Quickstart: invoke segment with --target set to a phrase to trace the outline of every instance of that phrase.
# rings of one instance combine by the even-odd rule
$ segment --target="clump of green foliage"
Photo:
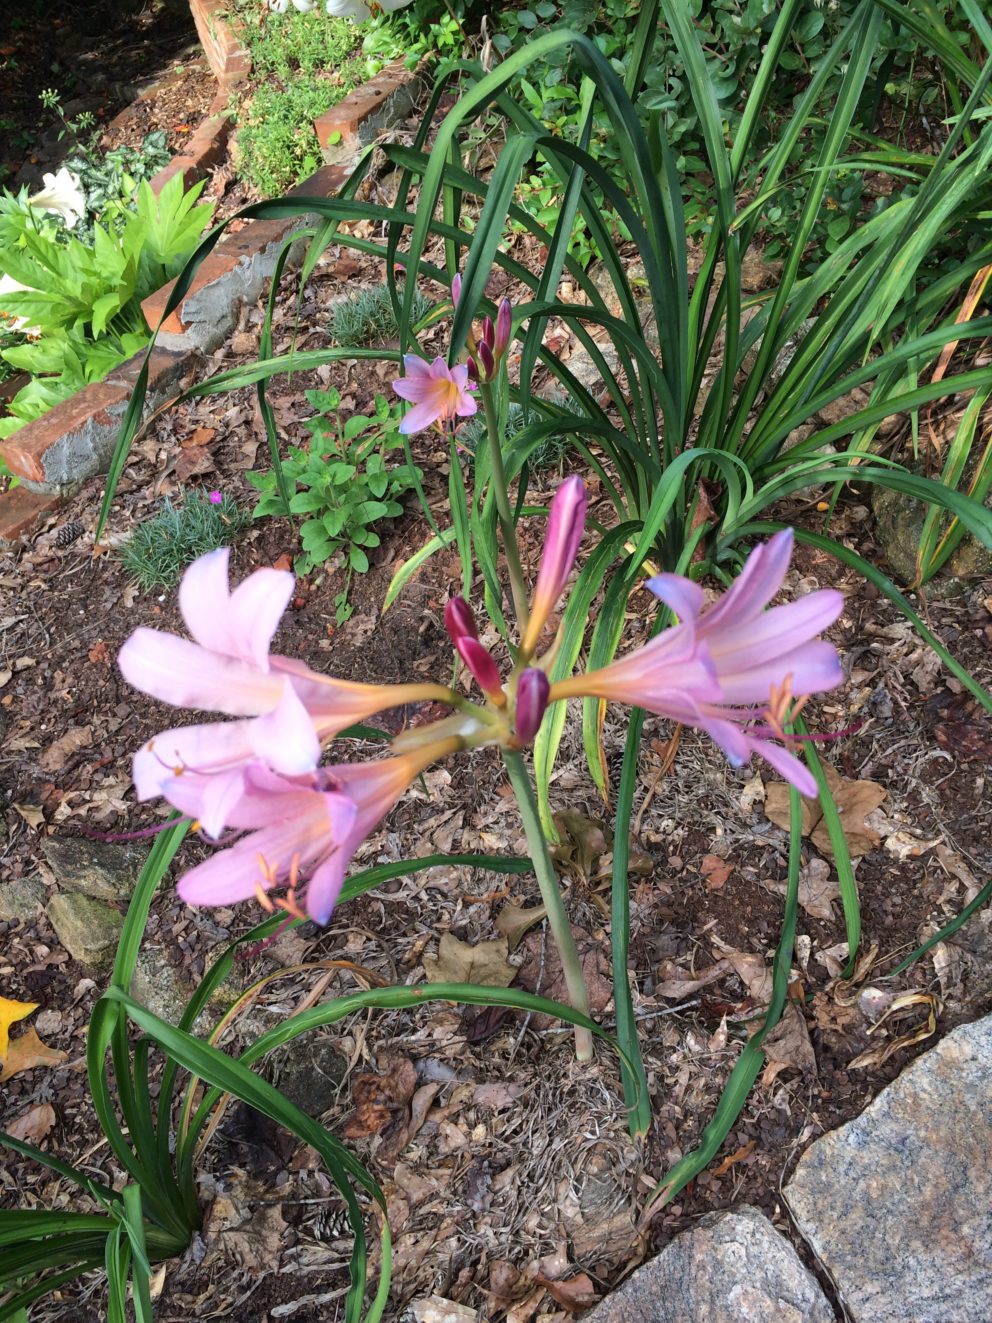
[[[393,305],[387,285],[383,284],[359,291],[334,307],[329,326],[331,336],[338,345],[346,347],[373,346],[396,338],[399,332]],[[437,306],[416,286],[414,293],[411,316],[413,322],[419,331]]]
[[[175,587],[185,569],[199,556],[232,543],[251,522],[251,515],[226,494],[219,503],[214,503],[201,492],[190,494],[178,508],[167,497],[158,513],[138,526],[119,552],[122,563],[144,591]]]
[[[5,438],[87,384],[103,379],[115,366],[145,346],[150,332],[141,310],[142,301],[179,273],[211,217],[212,206],[198,203],[202,182],[187,191],[181,176],[174,177],[156,198],[147,182],[141,182],[119,229],[94,223],[89,239],[79,239],[58,220],[35,213],[28,203],[27,192],[0,194],[0,271],[23,287],[3,293],[4,312],[31,330],[30,338],[9,348],[0,347],[0,355],[12,368],[30,373],[33,379],[8,404],[8,417],[0,418],[0,438]]]
[[[342,399],[337,389],[306,391],[306,399],[319,412],[305,423],[313,437],[306,446],[292,448],[280,465],[283,490],[289,493],[288,507],[280,490],[280,475],[274,471],[247,473],[248,480],[263,494],[253,511],[255,517],[305,515],[299,534],[303,550],[294,560],[297,574],[307,574],[333,557],[339,557],[347,573],[347,584],[335,598],[338,624],[351,615],[348,595],[352,572],[364,573],[369,567],[368,549],[381,545],[373,526],[403,513],[399,497],[419,484],[422,472],[409,462],[388,468],[385,455],[404,446],[398,432],[401,410],[381,396],[375,398],[375,416],[352,415],[343,420],[338,411]]]
[[[529,469],[535,472],[560,472],[570,447],[567,436],[554,434],[542,441],[530,451],[527,462]],[[474,465],[476,452],[486,436],[486,423],[481,411],[461,425],[458,434],[458,443],[468,463]],[[540,417],[535,408],[537,401],[532,400],[532,407],[528,418],[522,405],[512,400],[508,405],[504,435],[504,444],[508,446],[518,434]],[[570,411],[568,398],[561,393],[555,392],[550,401],[557,411]]]

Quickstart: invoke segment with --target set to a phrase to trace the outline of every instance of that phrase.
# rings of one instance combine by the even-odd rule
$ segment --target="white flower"
[[[61,215],[67,227],[73,228],[85,210],[85,194],[81,188],[79,176],[62,166],[57,174],[45,173],[43,177],[44,188],[27,200],[32,207]]]
[[[366,21],[370,16],[371,12],[370,0],[326,0],[326,11],[329,16],[339,18],[348,18],[356,22]],[[386,13],[392,13],[406,6],[412,0],[376,0],[376,9]]]
[[[2,296],[7,293],[26,291],[31,293],[30,287],[25,286],[8,275],[0,273],[0,328],[15,332],[22,332],[29,336],[37,336],[39,332],[38,327],[28,327],[28,318],[5,313],[2,306]]]
[[[277,14],[285,14],[289,7],[290,0],[268,0],[268,6],[269,10]]]

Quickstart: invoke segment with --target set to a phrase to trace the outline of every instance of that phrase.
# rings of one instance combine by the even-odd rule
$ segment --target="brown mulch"
[[[992,814],[984,791],[991,724],[876,590],[811,550],[798,549],[786,589],[793,593],[828,583],[844,588],[848,606],[832,634],[844,657],[848,683],[808,709],[811,729],[840,736],[821,747],[854,804],[867,781],[881,787],[885,799],[849,828],[867,834],[858,869],[866,958],[853,985],[839,979],[844,931],[839,901],[816,883],[831,862],[819,836],[808,841],[788,1030],[716,1162],[654,1219],[648,1243],[638,1243],[633,1224],[654,1181],[697,1142],[762,1002],[781,920],[787,834],[767,817],[774,778],[762,764],[733,772],[706,739],[685,731],[669,767],[671,727],[648,720],[634,811],[631,959],[655,1124],[644,1145],[627,1139],[615,1058],[602,1049],[593,1068],[576,1068],[567,1036],[515,1013],[484,1019],[449,1005],[355,1017],[327,1034],[344,1078],[321,1114],[384,1184],[395,1241],[394,1323],[409,1299],[433,1293],[481,1309],[487,1320],[557,1309],[539,1279],[565,1284],[584,1271],[601,1294],[642,1255],[709,1211],[746,1201],[762,1207],[788,1234],[778,1190],[807,1144],[857,1114],[931,1039],[852,1065],[915,1030],[926,1014],[869,1032],[893,992],[916,991],[940,998],[938,1035],[992,1005],[988,916],[977,915],[958,935],[895,980],[886,971],[963,907],[992,869]],[[135,626],[181,629],[173,592],[141,594],[127,579],[112,549],[166,497],[200,485],[252,501],[246,470],[266,466],[266,442],[252,391],[185,402],[162,414],[136,447],[114,506],[104,555],[92,548],[101,483],[93,481],[28,544],[0,559],[4,630],[0,773],[5,799],[4,879],[51,874],[39,848],[43,835],[130,831],[156,822],[157,808],[132,802],[129,755],[176,714],[127,688],[113,660]],[[349,1245],[337,1199],[318,1162],[254,1114],[231,1107],[203,1163],[204,1253],[168,1266],[158,1317],[288,1317],[299,1323],[336,1317]],[[344,579],[336,569],[307,577],[277,636],[276,649],[340,676],[380,682],[451,674],[442,606],[460,582],[453,551],[433,557],[384,616],[379,606],[393,571],[428,539],[426,522],[412,504],[352,587],[353,617],[338,627],[332,602]],[[445,932],[471,944],[494,940],[503,903],[536,904],[536,883],[459,867],[409,875],[341,909],[322,933],[305,926],[246,962],[244,982],[302,961],[347,960],[389,983],[420,981]],[[68,1061],[14,1077],[0,1098],[0,1127],[44,1098],[57,1112],[48,1148],[105,1171],[80,1066],[87,1020],[102,977],[73,963],[42,915],[34,925],[0,924],[2,995],[41,1002],[39,1034]],[[525,853],[497,755],[489,749],[433,768],[359,854],[360,865],[438,851]],[[609,817],[587,772],[573,713],[551,791],[555,807],[572,811],[561,870],[594,997],[609,1028]],[[191,911],[166,887],[154,904],[145,947],[191,987],[216,947],[253,924],[255,907]],[[382,274],[371,261],[331,249],[298,305],[291,287],[281,299],[275,351],[324,346],[331,301]],[[271,383],[270,398],[285,442],[306,438],[304,387],[336,385],[345,411],[365,411],[394,375],[391,365],[344,362]],[[935,632],[983,684],[991,683],[992,599],[988,582],[919,603]],[[232,552],[234,579],[295,552],[294,531],[282,520],[257,522]],[[240,1032],[245,1040],[301,1005],[328,971],[289,974],[268,988]],[[522,983],[559,997],[552,952],[540,926],[511,955]],[[0,1205],[53,1205],[60,1193],[26,1163],[9,1163],[0,1180]],[[446,523],[448,453],[430,434],[413,438],[431,506]],[[833,533],[878,561],[868,510],[853,492],[837,512]],[[255,357],[261,310],[253,308],[205,374]],[[624,749],[624,713],[610,709],[603,737],[614,790]],[[650,608],[643,593],[632,598],[625,647],[647,635]],[[83,1323],[103,1317],[97,1280],[72,1310]],[[57,530],[77,518],[88,530],[71,548],[56,549]],[[548,499],[557,475],[537,474],[530,498]],[[524,531],[531,571],[539,554],[540,525]],[[354,977],[338,972],[322,996],[354,990]],[[797,524],[812,517],[799,503],[778,512]],[[237,1236],[219,1210],[242,1209]],[[180,869],[199,856],[193,841],[180,854]]]

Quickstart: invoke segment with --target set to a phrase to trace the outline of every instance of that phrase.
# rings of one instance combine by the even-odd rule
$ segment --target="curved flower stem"
[[[479,393],[482,400],[489,442],[489,451],[492,474],[492,482],[509,574],[511,593],[519,631],[522,636],[526,629],[529,616],[528,595],[522,568],[511,509],[501,449],[501,441],[491,383],[479,383]]]
[[[537,803],[530,775],[520,754],[504,748],[503,757],[522,818],[525,834],[551,930],[558,949],[570,1002],[574,1009],[589,1016],[589,1003],[580,960],[545,837],[540,824]],[[576,1025],[575,1032],[576,1057],[580,1061],[590,1061],[593,1055],[592,1034],[586,1029]]]

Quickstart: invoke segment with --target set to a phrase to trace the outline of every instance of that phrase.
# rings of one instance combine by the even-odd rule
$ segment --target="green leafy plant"
[[[251,515],[226,494],[193,492],[176,508],[168,497],[158,513],[138,526],[120,549],[120,560],[145,591],[173,587],[179,580],[186,567],[202,554],[233,543],[237,537],[251,522]]]
[[[386,284],[361,290],[334,306],[329,325],[330,334],[337,344],[344,346],[369,346],[395,339],[399,333],[395,310],[390,291]],[[411,317],[418,326],[425,325],[437,306],[418,288],[415,293]]]
[[[8,416],[0,419],[0,437],[7,436],[89,382],[97,381],[147,343],[149,330],[140,307],[143,300],[177,274],[208,222],[213,208],[197,202],[204,184],[186,190],[178,175],[156,196],[145,180],[138,185],[131,211],[116,230],[94,224],[90,242],[81,241],[54,221],[39,220],[24,196],[0,196],[0,268],[23,288],[4,293],[4,313],[24,320],[32,334],[22,343],[0,350],[4,361],[34,378],[8,404]]]
[[[306,391],[307,401],[320,411],[305,424],[313,435],[307,447],[293,447],[280,466],[290,494],[288,507],[280,491],[277,472],[248,473],[249,482],[264,494],[254,509],[254,517],[306,515],[299,532],[303,551],[295,560],[296,573],[305,574],[337,555],[347,572],[347,585],[334,597],[339,624],[351,614],[348,597],[352,572],[364,573],[369,568],[368,550],[381,544],[374,525],[403,513],[399,497],[418,484],[422,473],[409,462],[387,467],[386,454],[404,446],[398,434],[399,412],[381,396],[376,397],[375,416],[355,415],[341,419],[339,391]]]
[[[147,133],[138,147],[124,145],[104,153],[89,145],[66,160],[65,166],[77,175],[86,197],[87,216],[74,231],[75,238],[85,238],[91,235],[94,222],[118,230],[126,224],[127,215],[133,210],[136,192],[142,182],[149,181],[170,162],[172,156],[164,129]]]

